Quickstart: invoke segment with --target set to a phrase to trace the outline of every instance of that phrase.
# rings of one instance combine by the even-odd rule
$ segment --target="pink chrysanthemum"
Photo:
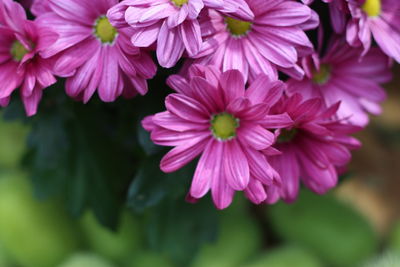
[[[293,121],[292,125],[286,128],[277,131],[278,136],[277,143],[273,146],[283,153],[267,158],[276,171],[281,175],[281,187],[272,186],[271,188],[266,188],[270,193],[269,202],[276,201],[279,196],[288,202],[295,200],[299,190],[300,180],[310,189],[318,194],[322,194],[336,185],[338,178],[338,173],[337,168],[344,168],[351,158],[350,149],[358,148],[360,145],[359,141],[348,135],[361,129],[358,127],[342,123],[333,117],[338,109],[340,102],[326,109],[319,98],[311,99],[304,101],[299,93],[292,96],[284,98],[274,106],[273,110],[278,113],[283,112],[287,112]]]
[[[299,81],[292,79],[288,80],[287,84],[288,86],[287,90],[289,94],[299,93],[307,99],[321,97],[327,108],[341,100],[341,104],[337,114],[338,118],[355,125],[362,126],[366,126],[369,120],[367,112],[377,115],[382,111],[379,103],[383,101],[386,97],[385,91],[379,84],[391,81],[391,76],[389,58],[377,48],[372,49],[360,60],[362,49],[353,48],[344,43],[336,40],[329,48],[325,56],[319,59],[317,54],[303,59],[303,64],[306,74],[303,80]]]
[[[58,59],[55,65],[55,70],[58,75],[68,77],[66,84],[66,90],[68,95],[78,100],[89,101],[96,89],[101,100],[108,102],[114,101],[118,96],[132,97],[137,93],[145,94],[148,89],[146,80],[153,77],[156,72],[156,67],[149,54],[132,45],[129,39],[132,34],[132,29],[117,29],[112,26],[106,16],[107,10],[118,3],[118,0],[94,0],[90,1],[70,0],[47,0],[46,8],[52,10],[39,16],[38,19],[42,24],[51,26],[60,36],[56,43],[44,54],[48,57],[56,56]]]
[[[117,27],[124,27],[127,22],[134,30],[131,41],[134,45],[140,47],[149,47],[154,43],[158,44],[156,50],[158,61],[162,67],[173,67],[186,50],[189,57],[195,56],[199,51],[203,43],[202,39],[200,26],[197,18],[204,8],[208,8],[245,19],[252,19],[253,15],[244,0],[137,0],[125,0],[110,10],[108,16],[113,25]]]
[[[0,104],[4,106],[8,105],[12,93],[15,89],[20,88],[20,93],[27,115],[31,116],[35,114],[42,95],[43,89],[57,82],[51,70],[52,62],[42,57],[49,45],[55,42],[58,36],[47,27],[41,27],[34,21],[27,20],[25,12],[22,6],[10,0],[2,0],[0,3],[0,80],[1,84],[0,95]]]
[[[238,69],[244,74],[245,78],[253,79],[262,73],[276,79],[278,69],[283,71],[301,80],[304,73],[296,63],[299,57],[312,53],[312,45],[303,29],[318,26],[318,16],[306,5],[289,0],[262,1],[258,0],[245,0],[255,16],[251,21],[244,21],[225,16],[213,10],[209,10],[208,14],[201,17],[201,26],[203,30],[203,37],[206,41],[202,50],[196,57],[195,63],[206,65],[215,65],[223,70]]]
[[[212,197],[217,208],[223,209],[231,203],[235,190],[251,190],[246,188],[273,184],[279,182],[279,177],[268,163],[262,151],[269,152],[271,146],[275,140],[274,134],[266,129],[285,127],[292,123],[287,114],[269,115],[269,107],[280,99],[284,85],[281,81],[272,81],[265,75],[258,77],[246,91],[242,73],[236,70],[230,70],[221,74],[217,69],[195,65],[190,68],[189,80],[175,74],[169,78],[167,83],[178,92],[168,96],[165,103],[168,110],[146,118],[143,122],[143,126],[151,132],[151,138],[155,144],[166,146],[174,146],[172,150],[163,157],[160,166],[164,172],[174,172],[201,154],[194,176],[190,191],[190,197],[197,199],[202,197],[211,189]],[[255,202],[264,201],[266,196],[260,196]]]
[[[372,41],[371,34],[375,40],[383,51],[389,56],[400,62],[400,1],[396,0],[347,0],[352,19],[348,22],[347,29],[347,40],[350,45],[355,46],[363,45],[365,54],[369,50]]]

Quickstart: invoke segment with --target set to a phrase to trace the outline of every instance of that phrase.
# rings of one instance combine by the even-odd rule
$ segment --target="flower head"
[[[306,99],[320,97],[327,108],[341,100],[341,104],[337,112],[337,117],[345,122],[360,126],[366,126],[369,120],[368,113],[377,114],[381,113],[380,103],[385,99],[386,95],[384,90],[379,84],[391,81],[391,76],[389,58],[377,48],[373,48],[360,60],[362,49],[358,48],[353,48],[343,42],[336,39],[329,48],[325,56],[320,59],[317,54],[303,59],[303,64],[306,74],[303,80],[299,81],[294,79],[287,80],[288,87],[287,90],[289,94],[299,93]]]
[[[364,55],[371,48],[372,36],[384,53],[393,58],[399,63],[400,61],[400,2],[396,0],[348,0],[347,2],[352,18],[348,23],[347,28],[347,40],[350,45],[355,46],[364,46]]]
[[[67,94],[73,98],[87,102],[97,90],[100,99],[106,102],[114,101],[118,96],[133,97],[138,93],[143,95],[148,91],[147,80],[155,75],[156,67],[148,53],[130,44],[131,29],[117,29],[111,24],[106,16],[107,10],[119,2],[115,0],[109,0],[105,1],[99,0],[88,1],[68,0],[63,1],[47,0],[42,2],[49,11],[44,12],[37,18],[42,25],[50,25],[61,37],[55,42],[45,54],[46,57],[56,57],[55,71],[59,76],[67,77],[66,88]]]
[[[322,194],[336,185],[338,178],[338,168],[342,168],[350,161],[351,155],[348,150],[358,148],[360,145],[359,141],[348,135],[361,129],[360,127],[344,124],[334,116],[340,104],[340,102],[326,108],[318,97],[304,101],[300,94],[294,94],[293,96],[281,98],[283,99],[273,107],[274,111],[278,113],[287,112],[293,121],[293,125],[277,131],[277,143],[273,146],[282,153],[279,155],[269,156],[268,159],[273,167],[280,175],[282,183],[280,187],[266,188],[273,193],[273,199],[275,202],[280,196],[286,201],[290,202],[296,199],[299,190],[300,180],[310,189],[318,194]]]
[[[126,0],[115,6],[108,12],[108,16],[115,27],[125,27],[128,23],[134,30],[131,41],[134,45],[140,47],[148,47],[155,43],[157,44],[157,58],[161,66],[166,67],[173,67],[186,50],[189,57],[193,57],[199,52],[203,42],[201,35],[201,29],[198,20],[201,11],[206,8],[211,9],[244,19],[251,19],[253,15],[244,0],[165,0],[133,1]]]
[[[167,111],[159,113],[145,119],[143,123],[144,127],[151,132],[151,138],[156,144],[175,147],[164,156],[160,165],[162,170],[166,172],[174,172],[201,154],[194,176],[190,192],[190,198],[201,198],[210,190],[216,206],[221,209],[226,207],[231,203],[235,190],[247,190],[248,185],[255,186],[271,185],[278,182],[279,178],[275,171],[271,168],[262,151],[268,151],[275,140],[275,135],[266,128],[278,128],[288,126],[292,122],[286,114],[269,115],[269,107],[278,101],[282,93],[284,85],[281,81],[272,81],[266,76],[259,76],[245,91],[245,84],[242,74],[236,70],[231,70],[221,73],[214,68],[195,65],[190,68],[188,80],[175,74],[169,78],[168,83],[178,92],[168,96],[166,100]],[[266,194],[260,194],[254,201],[258,203],[265,200]]]
[[[43,55],[51,44],[54,43],[58,36],[47,27],[38,25],[37,21],[29,21],[26,17],[25,10],[17,3],[10,0],[2,0],[0,4],[0,80],[2,84],[0,91],[0,104],[5,107],[10,99],[11,94],[15,89],[20,88],[20,93],[27,115],[31,116],[35,114],[42,95],[42,90],[56,82],[51,69],[52,61],[43,58]]]
[[[300,67],[296,65],[299,56],[303,56],[312,53],[312,45],[303,30],[318,26],[318,16],[306,5],[289,0],[269,1],[245,0],[249,7],[254,14],[254,18],[248,21],[230,17],[210,9],[200,20],[200,26],[205,29],[203,33],[205,44],[199,54],[195,56],[194,63],[206,65],[215,65],[224,71],[230,69],[238,69],[244,74],[245,78],[253,79],[262,73],[276,79],[278,69],[301,80],[303,72]]]

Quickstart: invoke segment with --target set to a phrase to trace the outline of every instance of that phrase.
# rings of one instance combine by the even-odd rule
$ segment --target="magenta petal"
[[[211,186],[212,182],[218,179],[222,179],[221,171],[223,151],[224,146],[221,142],[211,139],[207,145],[197,165],[195,173],[193,178],[191,187],[190,191],[190,195],[196,198],[201,198],[207,193]]]
[[[62,17],[66,19],[71,19],[81,24],[91,26],[89,21],[94,21],[96,18],[95,9],[93,9],[91,1],[87,2],[83,2],[79,0],[60,1],[56,0],[48,0],[50,6],[52,10]]]
[[[64,51],[62,55],[57,61],[54,67],[56,73],[61,76],[69,76],[75,70],[89,60],[96,52],[100,46],[96,40],[91,38],[89,38],[77,45],[70,48]]]
[[[208,128],[210,124],[206,123],[202,124],[202,123],[195,122],[188,120],[181,119],[181,118],[167,111],[166,112],[162,112],[158,113],[153,116],[153,122],[157,125],[164,128],[174,131],[183,132],[181,131],[196,130],[203,130]]]
[[[27,116],[32,116],[36,114],[39,102],[40,102],[42,95],[42,89],[40,88],[35,88],[29,96],[22,96],[22,100],[24,105]]]
[[[187,4],[189,5],[188,14],[189,18],[193,20],[198,18],[197,17],[199,16],[200,12],[204,7],[204,5],[203,0],[192,0]]]
[[[266,190],[267,196],[267,200],[266,198],[265,203],[270,204],[275,204],[278,200],[279,202],[280,196],[279,191],[279,187],[275,186],[269,186]]]
[[[11,95],[12,92],[20,85],[22,81],[23,76],[22,78],[21,76],[16,74],[17,64],[13,62],[9,61],[9,62],[4,64],[0,64],[0,79],[2,82],[2,87],[0,91],[0,98],[2,99]]]
[[[183,44],[179,30],[179,27],[174,27],[176,28],[169,29],[165,21],[161,27],[158,37],[157,46],[157,57],[159,62],[162,67],[168,68],[173,67],[182,55],[185,49],[184,44]]]
[[[262,153],[251,148],[248,148],[245,150],[249,165],[250,171],[252,178],[259,180],[261,183],[268,186],[273,184],[274,180],[274,178],[278,175],[275,170],[271,167],[266,158]]]
[[[285,88],[285,84],[281,81],[271,81],[269,77],[265,75],[259,75],[250,85],[246,92],[246,97],[250,99],[253,104],[257,104],[262,102],[271,103],[271,105],[275,104],[279,100],[282,95],[283,91]]]
[[[235,190],[244,190],[247,186],[250,178],[249,167],[247,159],[239,143],[235,138],[233,140],[225,142],[224,156],[223,158],[224,166],[224,170],[225,176],[229,185]]]
[[[73,76],[67,79],[66,86],[66,92],[70,97],[75,98],[83,92],[83,91],[88,89],[90,83],[92,82],[94,73],[98,72],[102,73],[102,69],[96,71],[98,59],[101,53],[99,48],[92,57],[81,67],[77,70]],[[98,86],[98,82],[93,86],[95,90]]]
[[[134,46],[141,47],[148,47],[156,41],[160,30],[161,25],[160,23],[156,23],[154,24],[146,27],[140,28],[135,28],[135,30],[131,38],[131,41]]]
[[[243,126],[239,129],[238,134],[239,137],[252,147],[257,150],[262,150],[267,148],[273,144],[275,140],[275,138],[274,134],[259,125],[256,124],[246,123],[246,125],[240,125]]]
[[[172,94],[167,97],[165,102],[167,110],[172,113],[183,119],[190,121],[203,123],[208,122],[210,118],[206,109],[197,101],[192,98],[188,97],[184,95],[176,94]]]
[[[166,3],[161,4],[152,6],[143,10],[143,12],[139,14],[139,18],[138,22],[141,23],[146,23],[146,22],[158,20],[163,19],[167,17],[176,12],[174,7],[173,7],[171,3],[166,2]]]
[[[106,102],[110,102],[114,101],[117,97],[121,93],[123,84],[122,83],[120,75],[120,69],[118,63],[118,54],[115,47],[106,47],[101,48],[109,50],[104,52],[105,57],[103,59],[103,71],[101,79],[99,84],[98,91],[99,96],[102,101]]]
[[[211,135],[208,129],[201,131],[194,131],[176,132],[166,129],[160,127],[156,127],[151,133],[151,138],[154,143],[159,145],[166,146],[179,146],[187,144],[189,142],[193,143],[194,142],[199,142]]]
[[[167,24],[170,29],[174,28],[181,24],[187,19],[188,13],[188,5],[184,5],[178,10],[176,10],[170,14],[167,20]]]
[[[212,189],[211,187],[212,198],[215,205],[218,209],[223,209],[229,206],[232,202],[234,194],[234,190],[230,187],[226,180],[227,178],[224,177],[224,173],[222,170],[222,174],[220,178],[221,179],[214,179],[212,182]]]
[[[199,23],[197,20],[187,20],[177,27],[179,28],[183,43],[190,57],[192,57],[199,53],[202,42],[201,31]]]
[[[191,96],[190,87],[188,81],[183,77],[179,75],[175,75],[173,74],[168,77],[166,82],[168,86],[175,90],[176,92],[189,96]]]
[[[325,194],[329,190],[337,185],[338,175],[335,169],[332,165],[325,169],[318,168],[310,161],[306,158],[301,158],[304,173],[303,175],[304,179],[302,179],[306,186],[312,190],[316,193],[321,194]]]
[[[193,89],[193,95],[197,96],[197,100],[198,98],[204,106],[206,106],[210,113],[216,113],[218,109],[219,110],[223,110],[223,104],[221,92],[216,88],[215,88],[207,82],[204,78],[198,77],[194,77],[191,81],[191,86]]]
[[[243,76],[240,71],[236,70],[229,70],[224,72],[221,76],[220,81],[221,86],[224,90],[225,94],[225,99],[226,103],[229,103],[237,98],[243,97],[245,92],[245,84]]]
[[[286,202],[291,202],[296,199],[299,192],[300,180],[300,168],[295,155],[296,152],[291,149],[287,148],[282,148],[282,155],[269,158],[272,165],[280,175],[282,183],[282,196]]]
[[[149,131],[149,132],[153,130],[157,127],[153,121],[153,115],[149,115],[144,118],[143,119],[141,122],[142,127],[147,131]]]
[[[267,196],[267,195],[263,186],[258,180],[252,179],[251,179],[248,186],[244,191],[247,198],[251,201],[256,204],[259,204],[266,200]]]
[[[288,127],[293,125],[293,121],[287,113],[283,113],[283,114],[274,115],[270,115],[266,116],[264,120],[261,122],[260,123],[262,126],[269,129],[284,128]]]
[[[179,169],[188,163],[200,154],[204,149],[208,141],[203,139],[202,141],[195,140],[195,142],[191,141],[186,142],[186,143],[176,147],[169,151],[162,159],[160,165],[161,170],[167,173],[173,172]]]

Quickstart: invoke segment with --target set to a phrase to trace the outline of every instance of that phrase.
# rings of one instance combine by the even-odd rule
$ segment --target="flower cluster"
[[[146,94],[148,90],[147,80],[155,76],[158,67],[171,68],[182,62],[180,72],[169,77],[166,83],[175,91],[165,99],[166,111],[146,117],[142,122],[143,127],[150,132],[152,141],[158,145],[173,147],[162,159],[160,167],[164,172],[174,172],[193,160],[199,158],[188,196],[189,200],[198,200],[210,191],[215,205],[221,209],[229,206],[236,191],[241,191],[254,203],[273,203],[280,199],[290,202],[296,199],[301,182],[312,191],[322,195],[337,184],[338,177],[351,159],[350,151],[361,146],[351,135],[369,124],[369,114],[379,114],[386,95],[381,85],[391,80],[391,61],[400,62],[400,0],[323,0],[321,4],[329,7],[332,36],[325,37],[319,13],[311,8],[312,0],[89,0],[33,0],[29,8],[36,20],[28,20],[23,6],[12,0],[0,0],[0,104],[6,107],[13,91],[19,89],[28,116],[35,115],[44,89],[56,82],[56,76],[66,78],[65,88],[67,95],[78,101],[88,102],[96,92],[102,101],[111,102],[122,96],[128,98]],[[318,34],[315,48],[308,34],[311,29]]]

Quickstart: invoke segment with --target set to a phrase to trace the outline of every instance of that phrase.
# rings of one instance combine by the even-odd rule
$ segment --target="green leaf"
[[[214,240],[217,232],[217,220],[216,211],[209,201],[201,201],[195,204],[185,203],[183,196],[182,198],[176,200],[170,199],[165,200],[157,206],[147,210],[145,220],[147,227],[146,232],[149,243],[151,249],[168,255],[174,262],[180,266],[187,266],[198,250],[205,242]]]
[[[305,249],[301,247],[290,245],[285,245],[287,246],[277,248],[270,250],[265,251],[265,252],[254,260],[249,263],[242,266],[243,267],[266,267],[264,266],[273,267],[294,267],[292,266],[301,267],[320,267],[324,266],[317,257]]]
[[[43,199],[56,195],[65,200],[66,208],[75,216],[80,216],[85,209],[91,209],[102,224],[114,229],[118,221],[119,213],[125,202],[125,195],[132,175],[135,171],[138,160],[133,152],[138,144],[134,142],[127,142],[128,137],[134,136],[135,127],[126,127],[126,120],[135,121],[134,115],[113,117],[120,112],[128,113],[125,105],[121,103],[121,110],[117,104],[110,107],[99,101],[86,105],[69,100],[64,96],[51,96],[42,103],[49,109],[44,109],[31,120],[32,128],[28,144],[29,150],[25,159],[25,165],[31,173],[36,195]],[[101,120],[93,119],[101,116]]]
[[[28,180],[25,174],[18,172],[9,172],[0,174],[0,219],[0,240],[11,257],[22,266],[33,267],[41,266],[44,267],[51,267],[55,266],[67,256],[73,252],[80,248],[80,238],[76,226],[64,210],[60,209],[59,203],[52,198],[51,201],[41,202],[34,199],[32,195],[32,189]]]
[[[280,203],[269,208],[269,217],[279,235],[285,240],[296,243],[309,249],[323,259],[333,265],[338,266],[355,266],[374,253],[377,248],[377,238],[371,227],[364,217],[348,206],[340,202],[331,195],[318,196],[308,191],[302,191],[298,200],[291,205]]]
[[[91,266],[100,267],[116,267],[116,265],[99,255],[93,253],[83,252],[79,252],[81,253],[76,253],[71,255],[67,260],[58,266],[59,267],[87,267]]]
[[[199,252],[195,257],[190,267],[228,267],[241,266],[251,257],[259,253],[262,245],[262,234],[257,223],[248,211],[247,201],[243,198],[235,198],[234,202],[228,209],[219,212],[220,226],[220,230],[217,238],[211,242],[204,244]]]
[[[165,173],[161,171],[159,165],[162,155],[158,154],[150,157],[143,160],[135,177],[129,189],[127,203],[130,208],[137,212],[142,212],[147,208],[152,207],[160,203],[165,197],[176,198],[181,198],[182,201],[186,193],[189,189],[190,182],[194,172],[195,166],[195,162],[193,162],[173,173]]]
[[[15,168],[19,166],[21,160],[23,155],[26,151],[26,140],[29,129],[30,128],[18,121],[5,121],[2,119],[0,119],[0,168]]]

